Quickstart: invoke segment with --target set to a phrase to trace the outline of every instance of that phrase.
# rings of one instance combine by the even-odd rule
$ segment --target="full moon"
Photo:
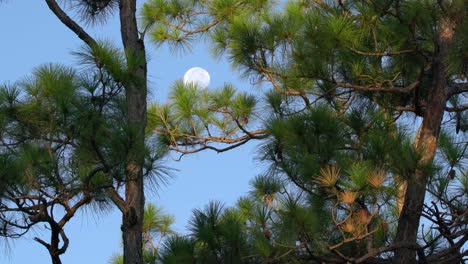
[[[210,77],[209,73],[205,69],[198,67],[192,67],[184,74],[183,81],[185,85],[192,84],[196,85],[200,88],[206,88],[209,86],[210,82]]]

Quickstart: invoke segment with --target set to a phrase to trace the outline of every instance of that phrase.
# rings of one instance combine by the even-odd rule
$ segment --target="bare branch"
[[[201,136],[195,136],[193,135],[180,133],[173,136],[184,138],[189,140],[189,141],[182,143],[173,142],[172,145],[176,146],[186,146],[205,145],[209,142],[219,143],[226,144],[232,144],[240,142],[251,139],[262,139],[266,137],[266,131],[261,129],[257,130],[249,131],[247,135],[242,136],[235,138],[222,137],[210,136],[205,137]]]
[[[110,187],[106,189],[106,193],[107,193],[109,197],[118,208],[121,212],[123,212],[125,211],[126,203],[118,193],[113,187]]]
[[[67,249],[69,245],[69,240],[65,233],[63,229],[61,229],[60,232],[60,236],[62,237],[63,243],[62,247],[58,250],[58,253],[59,255],[65,253],[65,252]]]
[[[351,48],[349,49],[358,54],[368,56],[375,56],[379,57],[388,56],[394,56],[406,54],[415,52],[418,50],[414,49],[411,49],[398,51],[392,52],[384,51],[386,52],[368,52],[360,51],[351,47]]]
[[[252,139],[263,139],[267,137],[269,135],[267,135],[265,130],[258,130],[251,132],[244,128],[242,124],[240,124],[239,120],[235,118],[234,117],[235,122],[239,128],[244,133],[250,137]]]
[[[63,216],[63,218],[59,221],[58,226],[61,228],[73,217],[78,209],[84,205],[89,203],[92,199],[92,197],[86,194],[74,205],[75,206],[69,207],[67,202],[64,206],[67,213]]]
[[[468,105],[462,105],[464,106],[452,107],[447,107],[446,106],[445,111],[450,112],[462,112],[468,109]]]
[[[376,92],[392,92],[407,93],[413,90],[421,84],[420,80],[418,80],[405,87],[399,87],[395,86],[392,84],[388,87],[384,87],[372,85],[366,86],[357,85],[348,83],[338,82],[334,83],[339,87],[352,89],[357,91]]]
[[[428,260],[433,261],[440,260],[445,257],[449,255],[454,253],[456,251],[460,250],[460,248],[462,248],[468,240],[468,234],[465,234],[457,243],[450,247],[442,251],[437,254],[432,255],[427,258]],[[457,258],[460,257],[461,259],[461,255],[458,255]],[[458,262],[454,262],[452,263],[456,263]]]
[[[49,244],[43,240],[38,237],[34,237],[34,240],[38,242],[49,250],[50,246],[50,244]]]
[[[401,243],[396,243],[389,246],[386,246],[375,249],[371,251],[365,255],[357,259],[355,259],[353,263],[364,263],[369,260],[369,259],[379,255],[386,252],[392,251],[399,248],[406,248],[418,250],[422,248],[418,245],[413,243],[403,242]]]
[[[61,22],[71,30],[90,47],[97,45],[97,43],[85,30],[66,14],[63,10],[57,3],[55,0],[45,0],[49,8],[57,17]]]
[[[207,149],[212,150],[218,153],[224,152],[235,148],[240,146],[243,145],[248,142],[251,138],[249,138],[245,140],[238,143],[225,148],[217,148],[212,146],[206,145],[205,145],[202,147],[191,150],[186,150],[178,148],[180,147],[175,147],[171,146],[169,150],[173,150],[182,153],[178,160],[180,160],[183,155],[196,153]]]
[[[468,82],[464,82],[462,83],[454,83],[450,85],[449,86],[447,95],[447,99],[448,99],[455,95],[463,93],[468,92]]]

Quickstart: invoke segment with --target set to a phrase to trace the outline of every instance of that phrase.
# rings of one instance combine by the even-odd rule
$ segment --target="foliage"
[[[265,102],[272,110],[264,125],[265,140],[259,152],[260,159],[271,164],[267,174],[255,178],[255,189],[251,193],[264,208],[250,211],[254,206],[246,199],[241,200],[244,207],[235,209],[246,214],[248,219],[255,219],[273,242],[257,240],[255,234],[241,231],[256,242],[247,246],[264,259],[260,261],[278,261],[277,257],[284,257],[285,262],[310,260],[318,262],[391,262],[392,251],[397,262],[414,263],[417,258],[422,261],[461,262],[466,258],[463,248],[468,238],[466,233],[464,184],[466,149],[466,61],[464,40],[466,36],[466,7],[463,1],[290,1],[278,9],[271,8],[264,2],[253,12],[242,9],[244,1],[228,1],[225,6],[231,5],[233,11],[226,16],[210,11],[212,7],[201,1],[187,8],[178,1],[170,1],[174,8],[160,13],[151,20],[151,14],[144,14],[154,35],[153,41],[182,41],[195,34],[208,30],[214,53],[228,58],[233,66],[248,78],[273,89],[265,93]],[[195,127],[180,138],[171,138],[171,144],[206,149],[187,139],[195,136]],[[200,28],[191,23],[208,10],[210,21]],[[211,259],[222,263],[225,256],[220,245],[219,251],[210,253]],[[316,221],[309,211],[327,217],[325,221]],[[172,98],[164,113],[177,106],[178,101]],[[421,217],[430,222],[430,231],[418,221]],[[196,247],[200,235],[192,230],[192,236]],[[275,224],[289,228],[282,233]],[[424,198],[426,192],[431,194],[432,202]],[[217,244],[202,242],[212,248]],[[197,219],[204,218],[198,213],[194,213]],[[149,4],[147,11],[157,6]],[[218,232],[211,229],[211,237]],[[206,256],[195,251],[195,256]],[[415,123],[420,129],[412,129]],[[191,153],[185,149],[181,153]]]
[[[122,213],[122,225],[125,263],[142,263],[142,240],[141,227],[144,210],[144,179],[149,175],[155,176],[154,164],[164,151],[159,151],[156,144],[147,144],[148,139],[145,134],[147,115],[147,63],[143,35],[138,30],[136,11],[136,0],[100,0],[96,1],[82,0],[64,1],[44,0],[52,13],[85,44],[85,48],[79,52],[86,64],[96,66],[90,71],[90,75],[85,74],[83,85],[78,87],[83,88],[86,107],[74,125],[71,130],[80,133],[69,141],[66,132],[60,137],[71,150],[60,153],[65,157],[81,162],[79,172],[69,171],[75,179],[82,178],[86,184],[93,182],[105,195],[104,200],[108,198]],[[87,25],[105,21],[114,12],[119,14],[121,35],[121,40],[124,48],[123,52],[95,40],[74,16],[80,18]],[[51,226],[52,235],[50,246],[42,240],[38,241],[49,249],[53,263],[61,263],[59,256],[66,250],[66,245],[58,250],[58,233],[64,234],[62,226]],[[59,89],[45,92],[52,93],[61,90],[68,96],[66,87],[74,87],[64,79],[55,79],[58,75],[53,73],[44,79],[45,83],[40,85]],[[43,114],[47,115],[47,111],[43,112],[39,111],[34,119],[42,122],[30,124],[42,129],[45,124],[53,128],[58,122],[54,119],[41,120]],[[56,92],[56,102],[46,102],[53,106],[65,111],[70,111],[67,98]],[[120,192],[121,187],[125,187],[125,192]],[[55,135],[44,134],[47,138]],[[50,141],[49,149],[54,147]],[[46,201],[41,203],[47,208]],[[50,87],[50,83],[59,85]],[[6,221],[10,225],[15,222]],[[34,204],[32,210],[37,210]],[[62,234],[62,240],[67,241]],[[49,190],[42,190],[45,194]],[[43,105],[45,109],[49,105]],[[36,131],[32,131],[34,136]],[[49,194],[54,198],[54,194]]]
[[[355,114],[342,115],[325,105],[309,109],[300,114],[282,118],[271,118],[266,125],[271,136],[259,150],[260,159],[270,165],[266,174],[255,177],[251,182],[252,189],[248,196],[240,198],[235,207],[225,208],[218,202],[211,202],[202,210],[195,209],[190,224],[190,237],[176,236],[167,240],[162,252],[162,263],[170,263],[181,251],[187,262],[206,263],[301,263],[305,261],[335,263],[342,263],[344,257],[349,261],[389,261],[390,255],[374,253],[375,248],[383,248],[393,242],[398,222],[398,187],[403,176],[397,173],[417,169],[432,170],[432,187],[449,175],[439,168],[411,168],[407,166],[423,166],[417,160],[420,156],[410,143],[411,139],[396,123],[387,121],[388,116],[373,108],[360,109],[362,119],[358,120]],[[454,233],[467,229],[463,219],[466,209],[466,193],[460,183],[466,175],[454,175],[455,182],[433,191],[433,204],[425,208],[423,214],[432,224],[432,228],[421,235],[432,238],[421,242],[433,246],[424,253],[429,257],[450,248],[449,238],[438,231],[443,224],[437,220],[443,215],[442,208],[449,207],[457,222],[451,222],[449,230]],[[368,132],[354,129],[361,122],[367,122]],[[400,162],[401,156],[417,159],[413,161]],[[464,162],[464,154],[458,158]]]
[[[3,86],[1,92],[1,119],[2,129],[1,154],[3,175],[13,180],[4,187],[0,197],[0,216],[2,223],[2,236],[11,237],[21,236],[38,223],[46,223],[51,230],[52,238],[49,243],[35,237],[34,239],[48,248],[49,252],[59,251],[58,239],[59,233],[64,244],[60,248],[64,253],[68,245],[68,239],[63,231],[63,227],[75,214],[80,207],[90,204],[106,207],[105,191],[100,187],[106,184],[105,175],[96,155],[90,155],[91,143],[97,141],[96,126],[83,126],[85,120],[91,122],[101,122],[105,116],[110,117],[116,108],[109,105],[106,114],[99,113],[90,93],[84,86],[90,85],[85,76],[81,76],[74,70],[65,66],[48,64],[37,68],[32,76],[17,84],[10,86]],[[104,128],[110,124],[102,124]],[[102,201],[96,204],[96,200]]]
[[[154,43],[159,44],[168,43],[174,48],[190,50],[191,44],[200,34],[204,34],[213,29],[221,30],[227,26],[226,23],[241,17],[252,16],[262,14],[272,6],[274,2],[263,0],[259,1],[245,0],[234,0],[224,1],[220,0],[208,1],[164,0],[149,0],[144,3],[141,12],[143,28],[150,33],[151,39]]]
[[[79,71],[62,65],[47,64],[36,68],[32,76],[12,85],[3,85],[0,89],[1,154],[0,159],[2,186],[0,196],[1,236],[13,238],[21,236],[39,223],[46,223],[51,230],[52,238],[50,242],[46,242],[36,236],[35,240],[47,247],[51,255],[64,253],[69,243],[64,231],[65,224],[84,206],[91,206],[97,210],[109,210],[112,193],[118,193],[125,182],[125,165],[129,134],[132,130],[126,123],[120,121],[126,117],[126,103],[123,96],[124,89],[122,83],[114,80],[119,76],[125,76],[126,69],[121,66],[121,53],[107,44],[77,53],[86,67]],[[146,148],[141,150],[145,155],[145,164],[143,174],[149,183],[158,184],[166,182],[169,170],[163,166],[157,166],[166,151],[148,139]],[[91,66],[96,59],[103,62],[100,67]],[[172,219],[161,219],[166,223]]]
[[[168,104],[152,104],[148,110],[148,130],[158,135],[158,139],[162,145],[168,146],[172,150],[185,154],[197,152],[206,149],[211,149],[218,152],[222,152],[244,144],[250,140],[264,138],[265,131],[260,129],[256,130],[250,128],[256,126],[255,122],[251,124],[249,120],[253,118],[257,101],[255,97],[245,92],[236,92],[232,85],[226,84],[220,89],[206,90],[190,84],[186,85],[179,79],[172,87]],[[212,144],[218,144],[224,147],[218,147]]]

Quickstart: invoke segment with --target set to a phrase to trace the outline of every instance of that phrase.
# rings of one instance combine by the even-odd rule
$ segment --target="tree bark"
[[[62,263],[60,258],[59,247],[59,243],[60,241],[59,236],[59,232],[57,227],[56,226],[52,226],[51,231],[51,243],[49,249],[49,253],[52,259],[52,263],[55,264],[60,264]]]
[[[59,256],[60,255],[52,255],[51,253],[50,257],[51,255],[52,264],[62,264],[61,260]]]
[[[428,164],[432,162],[434,158],[447,98],[447,62],[450,46],[453,40],[456,25],[455,21],[447,17],[442,17],[440,21],[435,54],[432,67],[433,79],[428,98],[427,106],[422,123],[417,133],[415,141],[415,146],[422,154],[421,165]],[[422,170],[416,170],[412,178],[408,179],[404,202],[399,219],[395,243],[416,243],[420,218],[423,207],[428,177]],[[402,247],[395,251],[393,263],[405,264],[416,263],[416,251],[413,249]]]
[[[124,83],[126,91],[127,113],[127,121],[129,129],[129,139],[130,145],[128,151],[126,162],[126,173],[125,198],[126,206],[123,215],[122,231],[123,235],[124,253],[124,264],[139,264],[143,263],[142,249],[143,245],[142,236],[142,229],[144,209],[144,196],[143,173],[145,138],[146,115],[147,107],[147,67],[143,40],[139,36],[136,18],[136,0],[121,0],[119,4],[120,13],[121,35],[127,58],[127,65],[132,74],[132,79]],[[138,61],[138,65],[133,65],[134,61]]]
[[[58,226],[58,224],[52,221],[48,221],[50,226],[51,234],[50,244],[37,237],[34,238],[34,240],[44,246],[48,251],[51,258],[52,263],[55,264],[60,264],[62,263],[60,257],[60,255],[64,253],[68,244],[68,240],[63,242],[65,243],[63,248],[61,249],[59,246],[60,240],[59,235],[61,231],[59,230],[61,230]]]

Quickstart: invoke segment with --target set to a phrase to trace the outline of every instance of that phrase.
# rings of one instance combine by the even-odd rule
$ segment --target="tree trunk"
[[[439,23],[439,30],[435,54],[432,67],[433,77],[433,81],[430,90],[426,109],[422,123],[417,133],[415,141],[415,147],[422,152],[422,157],[421,164],[428,164],[432,162],[434,158],[447,98],[447,68],[446,61],[448,57],[449,49],[453,39],[456,23],[451,19],[444,17]],[[416,244],[420,218],[423,207],[428,177],[422,170],[416,170],[414,176],[407,181],[407,189],[405,195],[404,203],[399,218],[396,238],[395,243],[403,242]],[[400,248],[395,251],[394,263],[405,264],[416,263],[416,253],[414,248]]]
[[[129,129],[129,147],[126,162],[126,172],[125,199],[126,206],[123,215],[122,231],[123,235],[124,251],[124,264],[139,264],[143,263],[142,250],[143,243],[142,238],[142,230],[144,206],[143,168],[144,160],[145,134],[147,103],[147,67],[143,40],[139,38],[136,17],[136,0],[121,0],[119,4],[121,29],[121,35],[127,58],[127,65],[132,73],[132,80],[128,81],[124,84],[126,91],[127,113],[127,121]],[[140,62],[137,65],[132,64],[136,61]]]
[[[49,222],[51,231],[51,240],[49,245],[44,244],[48,250],[53,264],[61,264],[60,253],[59,245],[60,241],[59,235],[60,233],[60,229],[56,223],[54,222]]]
[[[62,264],[61,259],[60,259],[59,255],[51,255],[52,264]]]
[[[136,18],[136,0],[119,0],[119,12],[121,36],[127,59],[127,66],[131,74],[131,80],[122,80],[126,92],[127,114],[128,140],[129,143],[125,166],[126,170],[125,199],[120,199],[116,193],[114,193],[115,199],[112,199],[123,213],[122,222],[122,228],[124,248],[124,264],[140,264],[143,262],[142,253],[143,244],[142,237],[142,227],[144,207],[143,169],[144,159],[146,118],[147,104],[146,100],[147,96],[147,66],[144,42],[139,36]],[[60,20],[91,48],[97,42],[62,10],[55,0],[45,0],[49,7]]]
[[[139,264],[143,263],[142,247],[143,243],[142,238],[142,231],[143,213],[144,199],[142,179],[141,178],[134,181],[131,181],[126,184],[126,195],[128,210],[123,214],[122,221],[122,230],[124,253],[124,264]]]

